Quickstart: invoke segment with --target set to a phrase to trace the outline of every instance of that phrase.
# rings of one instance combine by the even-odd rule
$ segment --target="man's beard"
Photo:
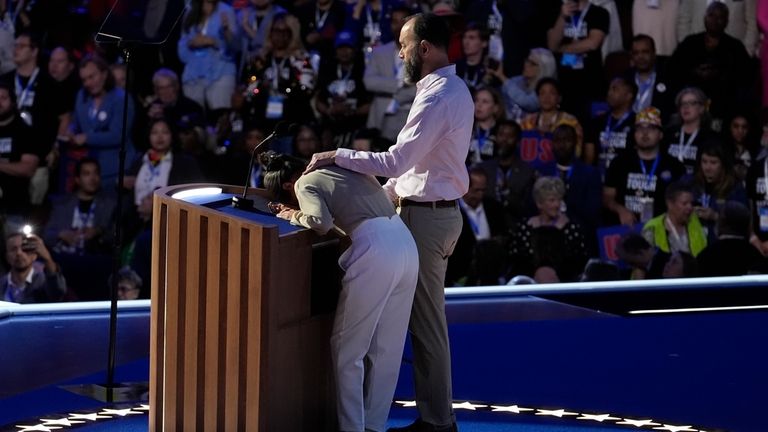
[[[421,79],[421,73],[423,62],[421,58],[416,54],[411,57],[404,60],[404,79],[405,83],[410,84],[414,84]]]

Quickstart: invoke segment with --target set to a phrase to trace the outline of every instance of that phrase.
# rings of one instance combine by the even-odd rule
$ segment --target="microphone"
[[[294,134],[298,128],[298,124],[281,121],[276,126],[273,132],[265,138],[253,148],[245,182],[241,196],[234,196],[232,199],[232,207],[245,210],[253,210],[254,201],[245,197],[250,183],[251,175],[256,158],[257,151],[266,143],[278,137]]]

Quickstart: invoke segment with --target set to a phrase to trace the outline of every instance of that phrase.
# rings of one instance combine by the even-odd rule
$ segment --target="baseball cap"
[[[646,107],[636,114],[635,125],[641,125],[641,124],[653,126],[660,128],[662,127],[661,116],[660,110],[654,107]]]
[[[351,32],[347,30],[343,30],[336,35],[335,42],[335,48],[339,48],[339,47],[343,46],[356,47],[356,40],[355,35]]]

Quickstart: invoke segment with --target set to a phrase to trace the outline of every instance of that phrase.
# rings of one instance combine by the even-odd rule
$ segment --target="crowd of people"
[[[451,32],[447,55],[474,98],[474,125],[465,164],[471,186],[459,202],[464,226],[447,265],[446,285],[459,286],[515,283],[748,274],[768,271],[768,133],[763,133],[768,86],[763,86],[761,31],[768,30],[768,1],[709,1],[673,0],[623,2],[611,0],[472,1],[358,0],[193,0],[164,45],[137,48],[130,81],[121,51],[92,42],[110,1],[8,1],[0,5],[0,199],[6,259],[0,299],[14,302],[107,299],[116,222],[123,228],[120,277],[133,287],[126,298],[149,297],[152,191],[168,185],[195,182],[242,184],[246,178],[250,151],[282,121],[300,124],[295,135],[273,141],[271,149],[307,162],[317,153],[337,149],[376,151],[390,148],[406,125],[418,88],[405,80],[399,36],[408,15],[432,10],[447,22]],[[117,205],[118,164],[125,117],[127,157],[122,206]],[[251,186],[264,187],[264,165],[250,172]],[[31,225],[34,233],[18,235],[23,225]],[[20,295],[25,282],[36,291]]]

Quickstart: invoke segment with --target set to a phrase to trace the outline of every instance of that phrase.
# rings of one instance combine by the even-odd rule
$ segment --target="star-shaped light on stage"
[[[576,416],[580,414],[573,412],[568,412],[563,409],[553,410],[537,409],[536,415],[540,415],[553,416],[561,418],[564,416]]]
[[[30,426],[20,425],[15,426],[21,429],[17,432],[29,432],[34,431],[45,432],[49,432],[53,430],[62,429],[61,427],[53,426],[46,426],[42,424]]]
[[[133,414],[143,414],[135,411],[134,412],[132,408],[120,409],[110,409],[104,408],[99,414],[105,415],[125,417],[125,416]]]
[[[69,419],[72,420],[86,420],[95,421],[99,419],[111,419],[112,417],[104,415],[99,415],[99,413],[81,414],[76,414],[70,413]]]
[[[45,426],[72,426],[78,424],[85,423],[84,421],[72,420],[66,417],[59,419],[40,419]]]
[[[663,427],[656,427],[652,429],[657,430],[663,430],[673,432],[696,432],[696,429],[691,429],[691,425],[683,426],[677,426],[664,424]]]
[[[531,408],[524,408],[517,405],[505,406],[501,406],[491,405],[492,411],[495,412],[509,412],[519,414],[524,411],[535,411]]]
[[[486,408],[489,406],[487,405],[477,404],[473,404],[470,402],[464,402],[462,403],[453,403],[452,406],[455,409],[463,409],[475,411],[478,408]]]
[[[148,411],[150,410],[150,406],[147,404],[142,404],[138,407],[132,409],[134,410],[139,411]]]
[[[416,401],[394,401],[397,403],[401,405],[403,406],[401,407],[416,407]]]
[[[591,415],[593,414],[582,414],[581,416],[576,419],[583,420],[590,420],[594,421],[601,422],[608,420],[621,420],[621,418],[613,417],[609,414]]]
[[[624,418],[622,422],[618,422],[615,424],[621,424],[632,425],[636,427],[651,426],[660,426],[660,424],[656,423],[649,419],[641,420],[636,420]]]

